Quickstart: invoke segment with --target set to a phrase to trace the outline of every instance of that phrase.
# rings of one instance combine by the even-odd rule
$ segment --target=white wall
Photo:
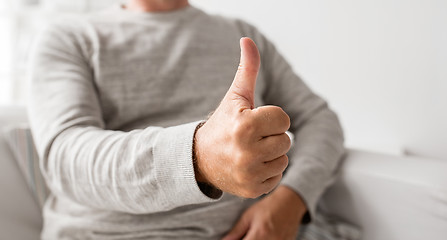
[[[33,41],[40,29],[50,21],[56,19],[63,14],[73,14],[80,15],[84,13],[101,9],[109,5],[120,2],[120,0],[79,0],[75,1],[67,0],[20,0],[16,1],[0,0],[0,104],[25,104],[27,101],[27,78],[28,58]]]
[[[274,42],[298,72],[313,89],[327,99],[340,116],[346,133],[348,146],[396,154],[411,154],[447,159],[447,0],[336,0],[282,0],[270,1],[248,0],[191,0],[192,4],[212,12],[243,18],[254,24]]]

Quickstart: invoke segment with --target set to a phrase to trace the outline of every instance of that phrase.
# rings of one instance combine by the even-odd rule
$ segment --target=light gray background
[[[337,1],[325,0],[283,0],[269,1],[247,0],[191,0],[192,4],[208,11],[243,18],[254,24],[270,38],[312,88],[328,100],[341,117],[346,133],[348,146],[358,148],[399,155],[404,154],[425,156],[447,160],[447,40],[447,0],[341,0]],[[74,1],[60,0],[41,0],[42,5],[37,12],[34,8],[18,8],[21,1],[8,2],[17,11],[10,11],[5,7],[0,6],[0,27],[3,35],[8,36],[5,29],[14,33],[12,38],[2,38],[2,51],[10,53],[0,56],[1,67],[0,72],[0,103],[26,102],[25,64],[20,62],[26,58],[22,52],[27,52],[29,33],[38,27],[23,24],[27,22],[35,23],[46,22],[41,18],[53,18],[53,15],[68,11],[77,14],[100,8],[119,1],[115,0]],[[16,31],[18,26],[26,31]],[[11,59],[19,63],[11,63]]]

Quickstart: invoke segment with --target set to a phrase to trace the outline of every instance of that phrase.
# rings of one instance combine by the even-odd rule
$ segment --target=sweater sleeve
[[[83,43],[75,34],[60,27],[53,26],[44,31],[35,47],[31,63],[31,86],[29,108],[29,116],[32,132],[41,161],[40,166],[47,183],[53,194],[71,198],[79,203],[95,208],[139,214],[165,211],[184,205],[216,201],[201,192],[195,179],[192,157],[192,149],[193,137],[197,122],[167,128],[153,127],[127,132],[107,130],[101,113],[101,107],[93,78],[93,70],[83,50]]]
[[[280,106],[290,116],[291,122],[290,130],[294,135],[295,139],[291,150],[288,154],[289,158],[289,166],[282,180],[281,184],[289,186],[301,196],[307,205],[308,213],[305,217],[304,222],[309,221],[315,214],[317,202],[324,191],[334,180],[337,167],[344,152],[344,141],[343,132],[337,116],[328,106],[324,100],[312,92],[309,88],[294,72],[291,67],[270,42],[258,32],[253,35],[260,47],[262,63],[262,73],[267,81],[263,96],[265,103]]]

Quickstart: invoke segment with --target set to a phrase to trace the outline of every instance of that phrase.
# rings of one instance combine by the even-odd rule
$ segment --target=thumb
[[[246,234],[248,231],[250,224],[250,222],[245,220],[244,218],[241,218],[236,224],[233,228],[222,240],[239,240],[243,238]]]
[[[234,79],[232,84],[229,90],[226,95],[226,99],[237,101],[238,106],[240,110],[249,109],[253,109],[255,105],[254,100],[254,95],[257,77],[260,65],[260,55],[257,47],[255,43],[249,38],[245,37],[240,39],[241,54],[240,63]]]

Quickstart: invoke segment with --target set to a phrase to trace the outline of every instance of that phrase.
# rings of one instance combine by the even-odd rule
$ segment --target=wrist
[[[289,187],[284,185],[281,185],[277,187],[277,189],[271,194],[273,194],[280,198],[288,204],[287,206],[294,206],[293,210],[294,209],[300,218],[301,220],[307,212],[307,207],[304,201],[300,195],[295,191]]]
[[[193,139],[192,152],[193,163],[196,181],[201,191],[210,198],[217,199],[221,197],[223,192],[211,185],[201,170],[201,168],[199,162],[199,156],[200,156],[197,145],[198,141],[197,139],[199,134],[198,133],[200,129],[205,123],[205,121],[200,123],[196,127]]]
[[[198,146],[198,132],[201,127],[205,124],[205,121],[199,123],[196,128],[194,133],[192,149],[192,157],[195,175],[196,181],[199,183],[203,183],[208,184],[208,182],[201,170],[201,169],[199,166],[199,160],[198,160],[200,153],[199,155]]]

